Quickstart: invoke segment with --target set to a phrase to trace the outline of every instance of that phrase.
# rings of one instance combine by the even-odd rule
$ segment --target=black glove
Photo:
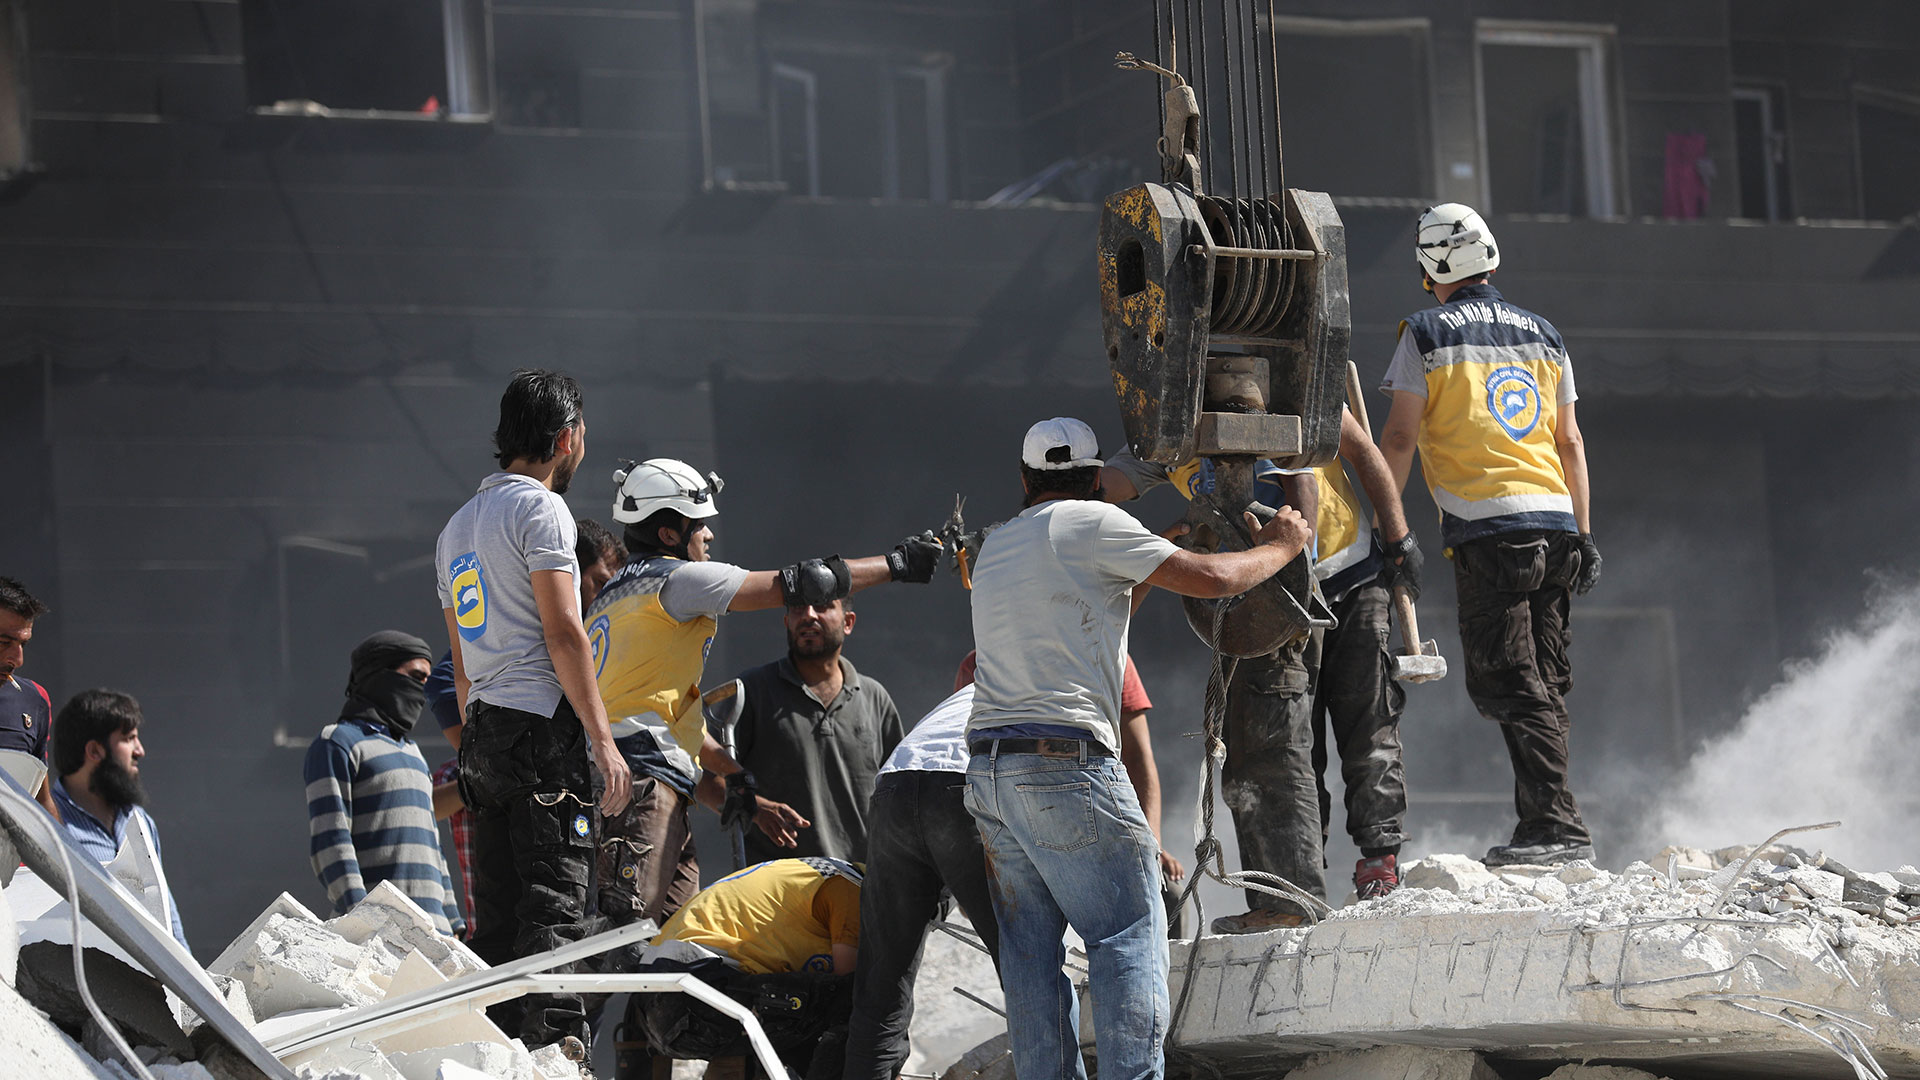
[[[1574,584],[1574,592],[1581,595],[1588,593],[1597,582],[1600,576],[1603,561],[1591,533],[1580,533],[1578,539],[1580,558],[1580,567],[1578,576]]]
[[[1424,559],[1415,535],[1410,531],[1398,541],[1380,543],[1383,553],[1383,567],[1380,577],[1380,582],[1390,590],[1397,586],[1404,589],[1410,600],[1418,600],[1421,593],[1421,571]]]
[[[740,770],[725,777],[726,791],[720,813],[723,828],[731,829],[737,826],[743,829],[753,820],[758,811],[756,782],[750,771]]]
[[[930,531],[923,531],[904,540],[885,556],[892,580],[897,582],[926,583],[931,581],[943,549],[939,539]]]
[[[806,607],[825,608],[850,593],[851,579],[850,572],[841,556],[834,555],[824,559],[813,559],[790,565],[778,571],[784,604],[788,607]]]

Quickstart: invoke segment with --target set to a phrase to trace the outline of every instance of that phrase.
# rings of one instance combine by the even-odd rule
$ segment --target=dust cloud
[[[1911,826],[1920,748],[1920,586],[1883,590],[1856,624],[1830,634],[1812,658],[1788,664],[1781,680],[1760,696],[1729,733],[1706,742],[1652,799],[1633,850],[1642,857],[1669,843],[1709,849],[1736,843],[1755,844],[1781,828],[1839,819],[1844,828],[1789,839],[1785,842],[1824,849],[1860,869],[1886,869],[1920,862],[1920,843]]]

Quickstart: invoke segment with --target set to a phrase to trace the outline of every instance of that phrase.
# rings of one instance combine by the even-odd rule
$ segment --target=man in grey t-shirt
[[[1311,531],[1299,514],[1285,508],[1264,527],[1247,515],[1253,546],[1247,551],[1206,554],[1180,550],[1119,508],[1100,501],[1100,461],[1094,433],[1080,420],[1054,417],[1028,431],[1021,456],[1027,509],[987,536],[973,572],[972,610],[978,663],[969,739],[967,807],[978,822],[989,857],[1015,1072],[1024,1078],[1085,1077],[1078,1048],[1078,1000],[1063,973],[1062,924],[1071,925],[1086,942],[1096,995],[1094,1025],[1103,1080],[1161,1076],[1168,1018],[1166,920],[1160,896],[1158,846],[1117,755],[1119,710],[1132,589],[1143,582],[1180,594],[1207,598],[1237,595],[1270,577],[1305,549]]]
[[[463,801],[474,819],[474,906],[480,931],[471,946],[490,965],[550,950],[578,938],[591,866],[594,824],[593,768],[600,774],[604,812],[621,812],[631,797],[631,771],[616,749],[593,675],[591,652],[578,607],[575,521],[561,498],[584,455],[585,429],[579,386],[565,374],[523,369],[515,372],[503,397],[494,442],[501,471],[490,475],[443,529],[435,549],[438,589],[452,651],[456,691],[465,723],[460,742],[459,781]],[[579,996],[553,993],[495,1005],[490,1014],[532,1048],[576,1037],[584,1047],[589,1032]]]

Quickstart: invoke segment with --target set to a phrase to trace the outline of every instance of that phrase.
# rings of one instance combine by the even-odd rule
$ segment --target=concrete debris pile
[[[399,890],[384,882],[356,907],[338,918],[323,920],[283,893],[207,969],[230,1009],[264,1042],[308,1029],[329,1019],[487,967],[463,944],[435,932],[430,918]],[[581,1070],[554,1046],[530,1053],[520,1041],[510,1038],[477,1007],[441,1008],[430,1022],[372,1038],[352,1037],[322,1043],[282,1059],[303,1080],[469,1080],[581,1080]],[[6,1059],[28,1063],[20,1076],[53,1080],[128,1080],[131,1076],[87,1014],[73,983],[70,945],[39,941],[20,948],[17,991],[0,986],[0,1030],[6,1030]],[[220,1080],[259,1073],[224,1067],[210,1030],[153,978],[98,949],[85,950],[89,988],[158,1080]]]
[[[1555,868],[1490,868],[1462,855],[1437,855],[1406,867],[1403,888],[1387,897],[1342,908],[1316,926],[1172,944],[1169,1076],[1291,1076],[1299,1080],[1413,1076],[1473,1080],[1487,1061],[1541,1075],[1561,1064],[1556,1080],[1723,1077],[1920,1078],[1920,926],[1909,925],[1920,905],[1920,871],[1860,872],[1819,854],[1784,846],[1763,851],[1670,849],[1615,874],[1582,861]],[[1011,1075],[1005,1055],[984,1044],[946,1074],[949,1080]]]

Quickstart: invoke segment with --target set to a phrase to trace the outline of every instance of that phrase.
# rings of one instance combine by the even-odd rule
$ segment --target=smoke
[[[1814,658],[1789,664],[1784,677],[1755,702],[1730,733],[1706,743],[1670,782],[1644,819],[1640,851],[1652,852],[1669,843],[1711,848],[1738,843],[1753,844],[1786,827],[1841,819],[1843,829],[1786,841],[1822,847],[1864,870],[1920,862],[1920,843],[1910,825],[1920,738],[1920,588],[1909,587],[1880,596],[1856,625],[1830,635]]]

